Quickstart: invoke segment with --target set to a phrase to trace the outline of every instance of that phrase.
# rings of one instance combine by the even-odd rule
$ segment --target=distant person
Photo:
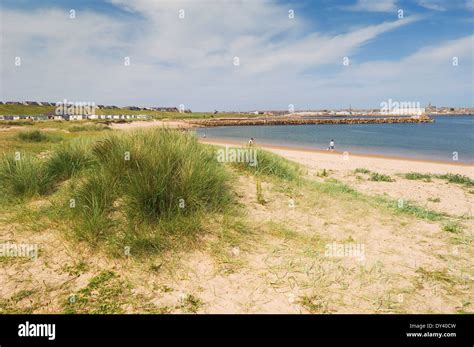
[[[248,141],[249,146],[253,146],[254,142],[254,138],[252,138],[254,137],[250,138],[249,143]]]
[[[206,138],[206,134],[204,132],[203,137],[204,138]]]
[[[333,139],[332,138],[329,144],[328,150],[334,150],[335,148],[335,144]]]

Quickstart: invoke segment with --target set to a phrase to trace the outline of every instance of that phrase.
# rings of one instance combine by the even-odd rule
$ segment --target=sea
[[[322,150],[327,150],[330,141],[334,139],[336,151],[363,154],[372,154],[424,160],[431,160],[451,162],[474,163],[474,115],[452,115],[448,116],[432,116],[435,123],[376,124],[341,124],[319,125],[289,125],[267,126],[232,126],[205,128],[196,129],[198,136],[213,140],[227,140],[247,142],[252,136],[257,144],[263,144]]]

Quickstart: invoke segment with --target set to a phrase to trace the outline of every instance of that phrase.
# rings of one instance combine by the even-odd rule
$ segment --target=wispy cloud
[[[360,61],[344,68],[342,61],[345,56],[351,57],[385,34],[418,21],[420,17],[410,16],[404,19],[364,25],[331,33],[314,29],[308,19],[298,13],[294,19],[288,18],[288,5],[270,2],[231,2],[204,7],[200,2],[160,2],[141,0],[128,1],[114,0],[115,5],[126,10],[132,15],[118,18],[92,10],[77,11],[75,19],[69,19],[69,11],[57,8],[29,11],[6,9],[2,11],[4,37],[0,55],[2,59],[1,70],[3,88],[0,92],[0,99],[31,99],[57,101],[63,99],[115,104],[170,105],[182,104],[195,110],[224,109],[285,108],[291,103],[303,107],[354,105],[373,105],[383,90],[389,97],[409,89],[396,80],[408,82],[404,75],[408,71],[415,74],[417,64],[424,81],[410,84],[419,86],[422,92],[428,95],[439,81],[437,72],[441,65],[436,63],[437,47],[421,48],[416,53],[430,58],[415,64],[416,54],[393,63],[381,60],[366,62]],[[458,70],[439,70],[445,81],[465,83],[467,75],[458,76],[456,71],[469,72],[463,64]],[[453,46],[451,54],[458,54],[462,63],[473,69],[463,42],[463,46]],[[14,57],[22,57],[21,67],[14,67]],[[123,64],[126,57],[130,58],[130,67]],[[234,66],[234,57],[239,57],[240,65]],[[443,83],[437,89],[441,91],[447,88]],[[183,8],[184,18],[178,16]]]
[[[446,1],[444,0],[418,0],[418,4],[421,6],[431,10],[440,11],[444,11],[447,9],[446,6]]]
[[[345,7],[346,9],[356,11],[360,11],[383,12],[388,12],[396,10],[396,0],[357,0],[357,2],[353,5]]]

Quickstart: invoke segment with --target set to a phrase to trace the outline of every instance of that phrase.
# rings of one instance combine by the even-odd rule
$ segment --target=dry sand
[[[452,163],[409,159],[403,159],[372,155],[349,154],[345,156],[342,152],[333,152],[265,145],[259,146],[303,165],[311,176],[315,176],[324,169],[328,172],[329,177],[337,179],[352,186],[361,192],[371,195],[387,195],[395,199],[402,199],[406,201],[414,201],[430,209],[458,216],[471,215],[474,204],[473,188],[469,189],[460,185],[450,184],[445,180],[433,178],[430,183],[419,180],[410,180],[403,178],[401,174],[413,172],[440,175],[450,173],[464,175],[474,179],[474,165],[457,162]],[[390,176],[395,182],[375,182],[368,180],[369,175],[357,174],[353,171],[358,168],[363,168]],[[230,141],[201,139],[204,143],[234,146],[242,143]]]
[[[113,129],[122,130],[132,130],[141,128],[158,127],[165,127],[175,129],[187,129],[195,127],[189,123],[181,120],[175,120],[177,121],[169,120],[154,120],[152,121],[141,121],[126,123],[113,123],[109,126]]]

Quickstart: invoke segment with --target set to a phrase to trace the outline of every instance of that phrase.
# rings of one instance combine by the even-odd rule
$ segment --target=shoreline
[[[432,164],[443,165],[449,167],[457,167],[474,168],[474,163],[466,162],[460,162],[431,159],[422,159],[407,157],[393,155],[365,153],[357,152],[353,153],[349,152],[349,156],[358,158],[373,159],[397,161],[407,163],[405,162]],[[162,127],[186,131],[193,130],[200,127],[193,123],[183,120],[154,120],[152,121],[111,124],[110,127],[116,130],[133,130],[141,128],[156,127]],[[344,152],[340,151],[330,151],[298,146],[272,145],[274,144],[257,143],[257,146],[271,150],[295,152],[309,153],[335,157],[342,156]],[[235,140],[230,140],[222,138],[199,138],[199,141],[204,143],[222,145],[242,145],[246,143]]]
[[[442,165],[450,167],[459,167],[474,168],[474,163],[458,162],[452,162],[439,160],[421,159],[377,154],[361,153],[349,153],[349,156],[364,159],[373,159],[407,162]],[[265,144],[256,143],[256,145],[264,149],[299,153],[303,153],[328,156],[336,158],[342,156],[344,152],[338,151],[331,151],[321,150],[304,147],[288,146]],[[243,143],[236,140],[199,138],[200,142],[208,144],[225,145],[229,145],[233,146],[238,145],[243,145]]]

